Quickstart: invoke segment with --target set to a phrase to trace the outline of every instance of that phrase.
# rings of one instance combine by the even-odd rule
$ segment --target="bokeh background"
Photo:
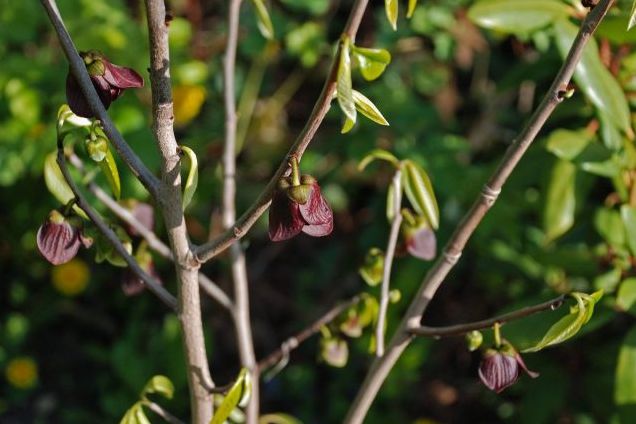
[[[636,397],[636,367],[619,366],[619,353],[634,361],[634,262],[618,209],[630,201],[634,165],[632,141],[624,137],[612,148],[598,123],[598,112],[579,90],[554,115],[515,173],[424,317],[428,325],[444,325],[480,319],[571,291],[607,290],[592,320],[578,336],[564,345],[524,357],[528,366],[542,374],[536,381],[523,376],[517,384],[499,396],[487,390],[476,377],[481,354],[468,352],[463,338],[415,340],[392,371],[367,418],[369,423],[448,423],[453,422],[586,423],[630,422],[629,401],[616,406],[615,391]],[[425,0],[408,22],[401,14],[396,33],[386,21],[383,1],[371,2],[356,41],[357,45],[389,49],[394,59],[379,81],[367,82],[356,75],[353,86],[375,102],[391,125],[383,128],[363,118],[349,134],[341,136],[342,113],[334,106],[302,161],[302,170],[317,177],[335,213],[335,232],[327,239],[302,236],[281,244],[268,241],[266,214],[242,242],[247,250],[252,320],[257,356],[262,358],[337,302],[364,291],[377,296],[379,288],[367,286],[357,273],[369,248],[385,246],[389,228],[385,215],[385,197],[392,170],[382,163],[358,172],[357,164],[372,148],[383,148],[420,164],[432,179],[442,214],[438,240],[444,243],[551,82],[562,61],[549,24],[523,35],[480,29],[468,17],[471,0]],[[55,149],[55,112],[65,100],[66,63],[43,9],[35,2],[0,1],[0,423],[117,423],[153,374],[165,374],[176,384],[175,399],[158,401],[177,416],[187,418],[187,389],[177,320],[149,293],[127,298],[120,287],[124,270],[94,260],[93,250],[84,250],[68,265],[53,268],[37,254],[34,235],[50,210],[60,206],[46,189],[42,173],[45,156]],[[237,97],[241,99],[238,211],[244,211],[262,189],[302,127],[321,88],[351,1],[277,0],[269,3],[277,39],[268,43],[258,32],[253,7],[243,2],[237,72]],[[172,0],[170,38],[178,140],[196,151],[200,165],[199,187],[188,213],[189,234],[197,244],[220,232],[219,207],[223,122],[221,61],[225,43],[227,4],[220,1]],[[340,423],[372,359],[369,352],[370,330],[357,339],[347,339],[349,354],[345,368],[332,367],[321,360],[318,335],[295,351],[285,369],[262,386],[262,411],[289,413],[305,423]],[[79,50],[99,49],[117,64],[134,67],[147,78],[148,57],[143,5],[138,1],[60,0],[58,5]],[[602,57],[632,103],[636,57],[632,52],[636,34],[623,31],[632,1],[620,1],[598,36]],[[158,156],[150,131],[150,89],[128,91],[109,111],[126,139],[151,168],[157,169]],[[220,385],[233,380],[240,367],[230,315],[206,297],[203,310],[212,374]],[[388,309],[391,333],[430,264],[401,254],[394,264],[392,287],[401,291],[401,300]],[[568,129],[590,140],[572,172],[564,174],[546,140],[557,129]],[[504,336],[521,348],[533,342],[565,312],[559,309],[504,327]],[[223,256],[203,268],[210,277],[231,294],[227,258]],[[141,186],[122,165],[123,197],[149,201]],[[171,265],[156,257],[156,267],[167,289],[177,291]],[[549,210],[565,211],[572,224],[555,232]],[[604,172],[585,172],[583,162],[599,163],[619,156]],[[77,154],[86,157],[81,143],[76,143]]]

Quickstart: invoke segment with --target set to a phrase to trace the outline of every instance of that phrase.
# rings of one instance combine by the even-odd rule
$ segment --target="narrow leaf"
[[[282,413],[274,413],[270,414],[261,415],[259,418],[258,424],[302,424],[302,422],[294,417],[290,415]]]
[[[384,71],[391,60],[391,55],[386,49],[365,48],[352,46],[352,52],[355,60],[360,67],[361,74],[366,80],[371,81],[377,79]]]
[[[397,30],[398,5],[398,0],[385,0],[385,9],[387,18],[393,30]]]
[[[566,4],[552,0],[482,0],[475,3],[468,11],[468,16],[476,25],[493,30],[524,36],[547,26],[558,19],[567,17],[570,9]]]
[[[632,254],[636,254],[636,209],[628,205],[622,205],[620,211],[623,224],[625,229],[627,242]]]
[[[352,120],[347,117],[345,117],[345,121],[341,129],[341,134],[345,134],[349,132],[354,126],[355,124]]]
[[[633,326],[627,334],[622,344],[619,352],[615,376],[615,386],[614,399],[617,406],[633,406],[636,402],[636,326]]]
[[[99,164],[101,169],[104,174],[114,196],[118,201],[121,196],[121,186],[120,179],[117,166],[114,157],[109,147],[104,158]]]
[[[174,385],[168,377],[161,375],[154,375],[148,382],[144,388],[142,392],[142,396],[152,393],[158,393],[169,399],[173,398],[174,390]]]
[[[57,152],[52,152],[46,156],[44,163],[44,168],[43,172],[46,186],[49,191],[63,206],[75,197],[71,189],[66,182],[57,162]],[[73,209],[80,217],[88,220],[88,217],[81,208],[74,204]]]
[[[185,155],[184,154],[184,159],[188,167],[188,171],[183,191],[182,202],[183,211],[189,205],[198,186],[198,162],[197,157],[193,150],[186,146],[181,146],[181,149]]]
[[[395,185],[393,181],[388,185],[386,204],[386,215],[388,222],[392,222],[395,217],[395,213],[400,210],[399,209],[401,205],[396,205],[396,198]]]
[[[536,352],[546,347],[563,342],[576,334],[585,322],[586,318],[586,306],[581,298],[577,298],[578,307],[574,307],[574,311],[557,321],[546,333],[542,339],[538,344],[531,348],[524,350],[526,352]]]
[[[561,236],[571,228],[574,222],[575,204],[575,180],[576,166],[567,161],[559,160],[554,166],[548,186],[543,217],[544,230],[548,241],[551,241]]]
[[[389,126],[389,124],[381,113],[371,100],[356,90],[352,90],[353,99],[357,110],[365,116],[371,120],[381,125]]]
[[[627,31],[631,30],[636,24],[636,0],[633,0],[633,2],[629,18],[627,29]]]
[[[439,223],[439,211],[436,198],[433,189],[432,185],[428,176],[424,170],[410,160],[403,160],[403,184],[408,200],[419,215],[425,217],[432,228],[437,230]]]
[[[150,424],[150,422],[143,411],[143,407],[141,402],[137,402],[130,408],[129,408],[124,416],[120,421],[120,424]]]
[[[236,408],[243,399],[245,393],[248,388],[246,384],[247,376],[247,369],[243,368],[240,372],[235,383],[228,392],[209,424],[223,424],[230,415],[233,409]]]
[[[399,161],[394,155],[387,151],[382,149],[374,149],[363,158],[358,165],[358,170],[362,171],[372,162],[377,159],[386,161],[390,163],[397,168],[400,166]]]
[[[350,49],[350,40],[345,37],[341,42],[339,53],[339,63],[337,77],[337,98],[341,109],[347,118],[356,123],[356,110],[352,92],[351,68]]]
[[[407,13],[406,16],[407,18],[411,18],[414,12],[417,5],[417,0],[409,0],[408,5]]]
[[[274,28],[268,11],[265,5],[262,0],[252,0],[256,10],[258,25],[259,30],[264,37],[269,40],[274,39]]]

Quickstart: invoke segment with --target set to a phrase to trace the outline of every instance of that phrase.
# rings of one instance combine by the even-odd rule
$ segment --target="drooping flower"
[[[125,89],[143,87],[144,81],[142,77],[137,72],[130,68],[120,66],[110,63],[108,59],[100,53],[96,51],[90,51],[86,52],[80,52],[92,82],[105,108],[108,109],[111,103],[119,97]],[[66,91],[67,101],[71,110],[77,115],[83,117],[90,118],[94,117],[89,105],[85,98],[77,81],[73,75],[69,72],[67,76],[66,85]]]
[[[269,236],[272,241],[281,241],[289,239],[302,232],[315,237],[322,237],[330,234],[333,229],[333,212],[321,193],[320,186],[312,176],[304,175],[300,178],[293,176],[282,178],[279,182],[278,186],[273,195],[269,216]]]
[[[74,216],[70,217],[66,217],[56,209],[50,212],[46,221],[38,230],[36,238],[38,250],[52,265],[59,265],[67,262],[75,257],[81,244],[88,248],[92,243],[92,239],[85,237],[82,233],[82,223],[79,217]]]
[[[529,370],[526,366],[521,356],[505,339],[499,348],[491,348],[486,351],[480,364],[478,373],[480,378],[484,385],[497,393],[499,393],[516,382],[519,375],[519,368],[521,368],[526,374],[532,378],[538,377],[539,373]]]
[[[402,233],[406,249],[412,256],[425,260],[431,260],[435,258],[436,254],[436,236],[425,218],[419,216],[415,217],[407,210],[403,210],[402,213],[405,218],[402,225]]]
[[[132,199],[120,200],[120,204],[130,211],[136,220],[148,230],[153,232],[154,226],[154,208],[150,204]],[[126,232],[132,236],[141,236],[138,229],[126,223],[124,225]]]

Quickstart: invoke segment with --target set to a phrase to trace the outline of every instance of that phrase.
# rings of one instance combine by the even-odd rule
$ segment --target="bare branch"
[[[126,142],[113,123],[97,94],[88,74],[84,63],[78,53],[61,17],[55,0],[40,0],[47,13],[69,63],[71,72],[76,79],[92,111],[100,121],[105,133],[121,157],[133,173],[137,177],[154,198],[158,195],[159,180],[145,165]]]
[[[273,192],[278,181],[288,169],[288,160],[293,155],[300,159],[313,138],[330,108],[331,102],[336,89],[336,82],[339,50],[334,57],[329,73],[322,91],[306,124],[277,170],[257,199],[238,219],[230,228],[216,238],[195,249],[195,254],[199,261],[206,262],[226,249],[233,243],[244,236],[269,206]],[[342,34],[354,40],[360,24],[361,19],[368,4],[368,0],[356,0]]]
[[[439,287],[458,260],[464,247],[476,228],[495,201],[503,185],[558,104],[563,100],[563,91],[571,79],[586,44],[615,0],[601,0],[585,19],[563,65],[545,96],[525,127],[508,149],[504,157],[471,208],[466,214],[447,243],[442,254],[433,265],[425,277],[393,337],[384,356],[374,361],[345,419],[347,424],[357,424],[362,422],[386,377],[414,336],[408,332],[408,328],[419,325],[424,312]]]
[[[144,404],[149,409],[160,417],[165,421],[170,424],[185,424],[185,423],[171,414],[161,406],[153,402],[149,401],[145,401]]]
[[[389,288],[392,265],[401,223],[402,223],[401,204],[402,199],[401,176],[401,171],[397,170],[394,175],[392,184],[394,197],[393,200],[393,212],[394,216],[392,222],[386,250],[384,260],[383,278],[382,282],[377,325],[376,330],[376,356],[381,357],[384,353],[384,339],[386,327],[386,318],[389,301]]]
[[[463,335],[471,331],[491,328],[495,323],[502,324],[548,310],[554,310],[559,308],[564,302],[566,296],[562,295],[561,296],[539,304],[527,307],[508,313],[497,316],[492,318],[474,322],[441,327],[419,326],[408,328],[407,331],[413,335],[433,337],[446,337]]]

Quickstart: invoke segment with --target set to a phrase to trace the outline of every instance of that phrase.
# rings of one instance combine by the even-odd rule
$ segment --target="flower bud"
[[[537,378],[539,374],[528,369],[519,353],[505,340],[500,348],[491,348],[486,351],[480,364],[478,373],[481,380],[486,387],[498,393],[515,383],[519,375],[519,367],[532,378]]]
[[[431,260],[435,258],[436,254],[436,237],[425,218],[421,217],[414,217],[413,223],[406,219],[404,220],[402,226],[402,233],[405,243],[407,251],[413,256],[425,260]]]
[[[36,238],[38,250],[52,265],[59,265],[67,262],[75,257],[81,244],[89,244],[89,240],[84,240],[81,234],[82,224],[78,219],[68,218],[63,215],[57,209],[50,212],[46,222],[38,229]]]
[[[88,138],[85,141],[85,146],[89,155],[93,161],[97,162],[101,162],[105,158],[109,148],[108,145],[108,140],[102,136],[98,136],[94,139]]]

